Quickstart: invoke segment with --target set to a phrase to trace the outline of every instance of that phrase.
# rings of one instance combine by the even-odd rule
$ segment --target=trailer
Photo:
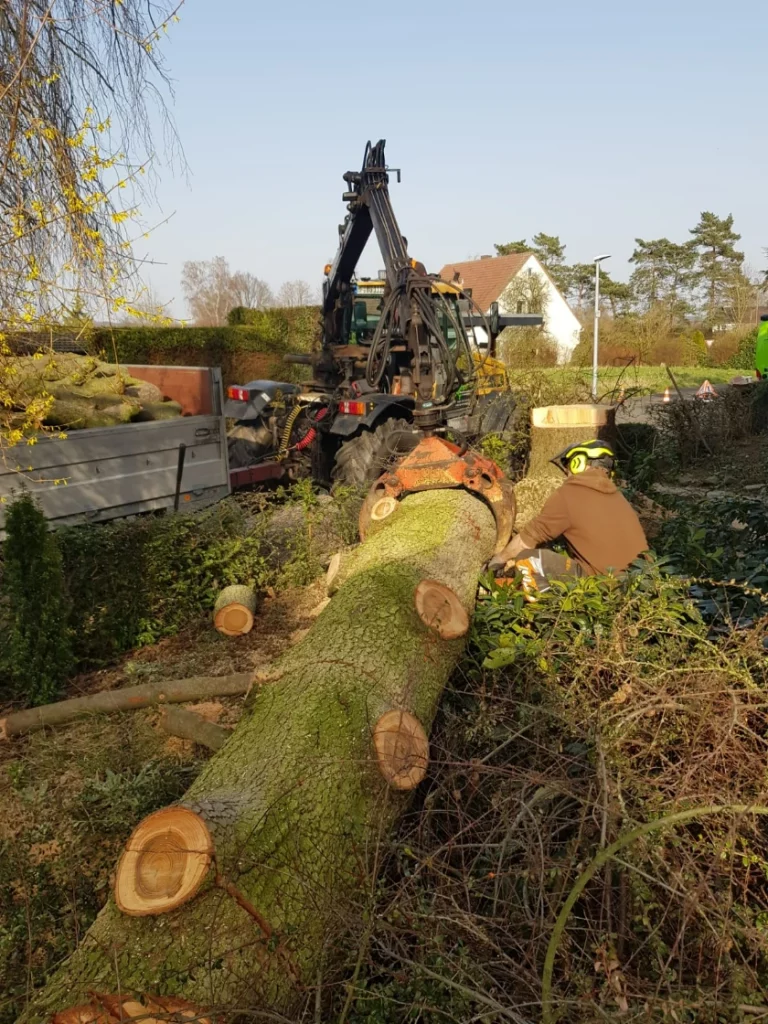
[[[135,377],[158,386],[165,396],[181,404],[182,415],[174,419],[72,431],[63,439],[50,436],[39,437],[34,445],[22,444],[7,450],[0,462],[0,538],[4,535],[5,505],[24,488],[35,497],[52,526],[100,522],[146,512],[164,510],[197,510],[213,504],[231,493],[221,371],[217,368],[149,366],[126,366],[126,370]]]

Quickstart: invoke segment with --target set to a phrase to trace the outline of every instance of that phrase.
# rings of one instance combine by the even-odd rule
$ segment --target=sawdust
[[[211,701],[187,706],[189,710],[198,715],[206,721],[215,723],[219,721],[224,711],[224,707],[222,703],[218,701]]]

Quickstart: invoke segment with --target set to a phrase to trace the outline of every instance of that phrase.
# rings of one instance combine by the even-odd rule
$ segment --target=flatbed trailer
[[[97,522],[158,510],[195,510],[214,504],[231,493],[221,371],[217,368],[147,366],[126,366],[126,370],[133,376],[159,386],[165,396],[181,404],[182,415],[174,419],[71,431],[63,440],[44,435],[34,445],[22,444],[7,450],[0,462],[0,538],[4,535],[5,511],[8,502],[24,488],[35,497],[52,526]]]

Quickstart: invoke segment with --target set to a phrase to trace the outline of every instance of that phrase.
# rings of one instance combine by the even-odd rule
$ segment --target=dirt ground
[[[727,449],[716,452],[713,456],[701,460],[688,470],[655,485],[654,490],[674,494],[689,494],[693,496],[718,498],[737,496],[768,499],[768,486],[766,482],[768,467],[768,434],[762,433],[733,442]]]

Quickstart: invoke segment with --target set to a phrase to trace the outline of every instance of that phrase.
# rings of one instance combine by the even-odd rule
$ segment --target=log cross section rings
[[[449,640],[464,636],[469,629],[470,622],[468,614],[455,592],[444,584],[436,580],[424,579],[415,587],[414,600],[417,613],[426,626],[438,634],[442,639]]]
[[[115,903],[122,912],[131,916],[145,916],[166,913],[185,903],[196,894],[209,871],[214,848],[209,830],[201,817],[187,808],[175,806],[160,810],[141,821],[128,840],[117,867],[114,888]]]
[[[379,770],[388,783],[392,788],[406,791],[414,788],[422,781],[426,774],[429,756],[429,745],[427,736],[420,722],[409,712],[401,710],[392,710],[383,714],[375,724],[373,732],[373,743]]]

